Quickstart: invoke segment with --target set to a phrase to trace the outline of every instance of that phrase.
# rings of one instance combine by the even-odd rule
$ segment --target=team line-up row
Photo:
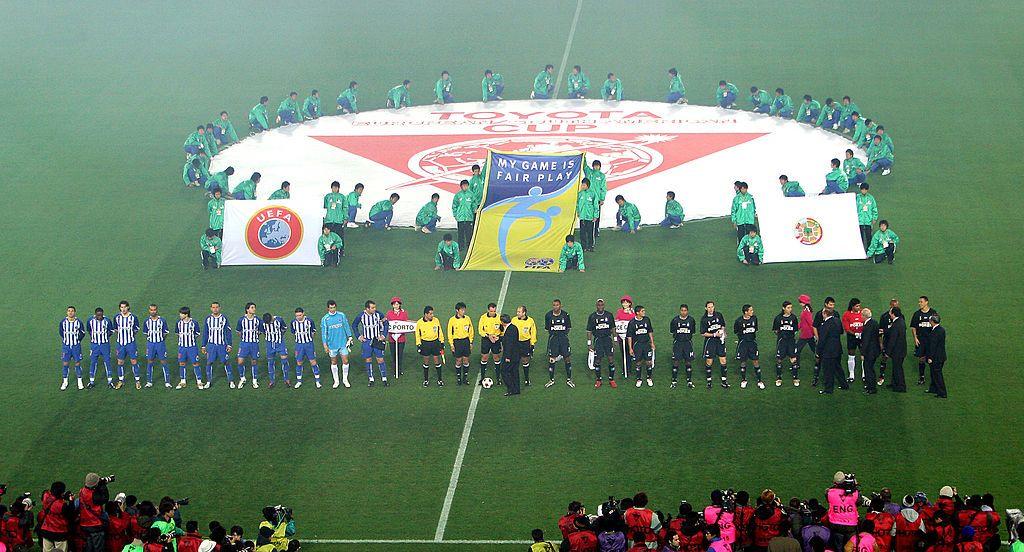
[[[446,349],[454,356],[457,385],[468,385],[472,341],[480,337],[480,372],[477,383],[490,387],[485,368],[493,361],[499,385],[503,376],[497,367],[522,363],[525,385],[530,385],[529,368],[540,328],[547,332],[548,386],[554,385],[556,362],[564,363],[567,386],[574,387],[570,341],[571,317],[556,298],[539,327],[522,304],[513,317],[501,314],[492,302],[474,325],[463,302],[457,303],[445,331],[431,306],[424,307],[422,318],[412,322],[399,297],[391,298],[391,309],[382,314],[371,299],[352,321],[330,300],[318,327],[300,306],[290,322],[268,312],[259,317],[255,303],[247,303],[243,314],[234,324],[215,301],[202,325],[192,317],[190,307],[181,307],[173,330],[154,303],[143,320],[133,314],[129,303],[122,300],[112,320],[98,307],[87,321],[78,318],[76,308],[70,305],[58,328],[62,349],[62,390],[67,388],[70,368],[73,364],[80,389],[93,387],[100,362],[105,366],[108,387],[119,389],[124,385],[126,361],[131,366],[137,389],[153,386],[153,365],[161,364],[165,387],[172,387],[166,340],[172,331],[177,335],[178,389],[187,388],[187,367],[191,364],[198,390],[211,387],[215,363],[223,366],[230,388],[243,388],[249,364],[252,388],[258,388],[258,362],[264,341],[270,388],[280,371],[286,386],[291,386],[286,334],[294,335],[295,387],[301,387],[304,363],[310,364],[317,388],[321,387],[314,335],[330,361],[334,387],[349,386],[349,356],[357,350],[365,365],[370,387],[375,384],[374,363],[384,386],[388,385],[387,357],[392,358],[398,376],[408,332],[412,333],[423,364],[424,386],[430,385],[429,368],[435,366],[438,387],[444,385],[442,368],[447,362]],[[836,385],[845,389],[855,380],[856,358],[862,356],[862,379],[867,393],[874,393],[883,382],[887,360],[893,364],[892,390],[905,391],[901,364],[906,354],[906,326],[896,299],[877,322],[856,298],[841,317],[835,309],[835,299],[827,297],[821,310],[814,313],[808,295],[801,295],[799,315],[790,301],[784,301],[770,328],[776,337],[776,386],[782,386],[783,365],[787,360],[794,387],[799,385],[799,359],[802,348],[809,347],[815,356],[813,387],[824,376],[823,394],[831,393]],[[620,298],[621,307],[613,315],[599,298],[586,323],[589,368],[594,371],[596,388],[602,385],[602,365],[606,360],[610,386],[615,388],[615,363],[621,361],[626,378],[635,373],[637,387],[654,385],[656,331],[644,308],[627,295]],[[694,388],[692,363],[696,357],[693,336],[702,337],[707,388],[712,388],[712,365],[719,359],[721,386],[728,389],[726,319],[709,300],[698,322],[684,303],[670,323],[673,389],[678,385],[680,366],[684,366],[687,387]],[[925,363],[932,366],[932,384],[928,390],[942,397],[946,394],[940,371],[945,360],[945,331],[936,312],[922,296],[910,325],[923,384]],[[758,388],[764,389],[756,334],[761,329],[753,306],[747,304],[732,324],[742,388],[747,386],[747,362],[752,365]],[[82,340],[89,334],[91,368],[86,385],[82,376]],[[136,337],[140,331],[145,335],[147,374],[143,384]],[[848,375],[839,368],[842,335],[847,337]],[[883,363],[877,381],[873,365],[880,357]],[[113,372],[111,345],[113,341],[117,370]],[[515,326],[515,340],[509,340],[508,326]],[[233,351],[233,332],[238,334],[238,349]],[[200,352],[206,359],[205,379],[200,360]],[[235,352],[237,379],[229,354]]]

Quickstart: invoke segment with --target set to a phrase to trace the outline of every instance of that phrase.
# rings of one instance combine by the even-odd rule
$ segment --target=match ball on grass
[[[491,378],[487,377],[481,381],[481,386],[485,389],[490,389],[493,385],[493,381]]]

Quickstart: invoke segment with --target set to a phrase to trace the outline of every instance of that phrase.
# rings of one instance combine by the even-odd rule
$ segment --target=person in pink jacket
[[[399,368],[399,378],[401,375],[401,364],[397,361],[404,355],[404,348],[406,341],[406,334],[398,334],[397,340],[394,335],[389,333],[387,340],[391,349],[391,354],[392,358],[396,359],[396,364]],[[396,296],[391,298],[391,309],[385,314],[385,318],[389,323],[393,321],[409,321],[408,312],[402,306],[402,301],[400,297]]]

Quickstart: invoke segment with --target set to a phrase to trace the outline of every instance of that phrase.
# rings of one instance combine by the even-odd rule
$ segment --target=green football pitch
[[[943,483],[997,495],[999,507],[1019,506],[1024,495],[1014,474],[1021,450],[1021,301],[1020,173],[1024,7],[1018,3],[836,2],[726,3],[558,1],[518,2],[374,2],[259,4],[8,3],[1,37],[5,128],[0,137],[5,208],[0,345],[6,443],[0,478],[14,489],[41,489],[56,477],[77,486],[86,471],[118,474],[117,487],[144,496],[192,496],[185,518],[241,524],[254,532],[262,505],[284,503],[295,508],[302,539],[434,540],[444,519],[443,540],[524,540],[535,526],[557,536],[554,520],[571,498],[593,507],[608,496],[645,491],[667,512],[683,497],[702,504],[712,487],[774,488],[783,496],[819,496],[836,469],[854,470],[866,487],[935,493]],[[202,195],[181,186],[181,143],[191,127],[226,108],[239,128],[255,98],[320,88],[327,107],[351,78],[359,81],[367,108],[404,77],[414,80],[413,103],[427,103],[436,73],[448,68],[462,97],[476,99],[481,71],[490,66],[505,74],[508,99],[525,99],[533,76],[545,62],[559,67],[563,58],[596,74],[618,72],[631,99],[661,99],[667,67],[679,67],[692,102],[710,104],[720,78],[820,97],[850,95],[893,134],[899,154],[893,175],[873,180],[881,211],[903,239],[895,266],[848,261],[744,267],[727,253],[735,237],[727,219],[687,223],[679,232],[648,228],[633,238],[606,232],[585,274],[436,273],[429,268],[434,239],[407,231],[349,233],[348,256],[339,272],[306,267],[199,269],[196,241],[206,219]],[[318,317],[326,299],[333,298],[351,315],[365,299],[401,295],[412,312],[429,303],[445,314],[460,299],[475,317],[504,290],[505,311],[524,303],[539,317],[557,295],[577,322],[573,346],[584,351],[583,322],[595,299],[629,293],[649,308],[662,344],[676,305],[715,299],[731,321],[743,303],[753,303],[764,320],[799,293],[845,301],[854,295],[878,313],[896,295],[910,313],[919,294],[929,294],[949,330],[948,401],[935,400],[913,385],[909,394],[843,392],[825,399],[809,387],[669,390],[667,360],[659,362],[654,389],[595,389],[577,357],[577,388],[536,386],[512,400],[464,387],[421,388],[415,373],[387,389],[367,389],[357,374],[351,390],[228,390],[221,379],[211,391],[59,391],[57,323],[70,303],[85,317],[98,304],[112,313],[120,299],[161,305],[166,316],[183,304],[202,314],[210,300],[220,300],[235,317],[246,300],[282,314],[301,304]],[[468,550],[502,545],[320,543],[317,550]],[[469,412],[475,413],[457,478],[452,477]],[[534,362],[534,381],[543,381],[544,362]],[[404,364],[416,366],[411,348]]]

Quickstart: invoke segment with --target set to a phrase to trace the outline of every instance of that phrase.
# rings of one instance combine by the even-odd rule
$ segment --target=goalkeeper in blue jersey
[[[347,388],[351,387],[348,379],[349,369],[349,350],[352,340],[351,326],[345,314],[337,310],[337,303],[333,300],[329,300],[327,304],[327,312],[321,319],[321,333],[323,346],[331,361],[331,369],[333,380],[333,388],[338,388],[341,383]],[[342,379],[339,383],[338,356],[342,361]]]

